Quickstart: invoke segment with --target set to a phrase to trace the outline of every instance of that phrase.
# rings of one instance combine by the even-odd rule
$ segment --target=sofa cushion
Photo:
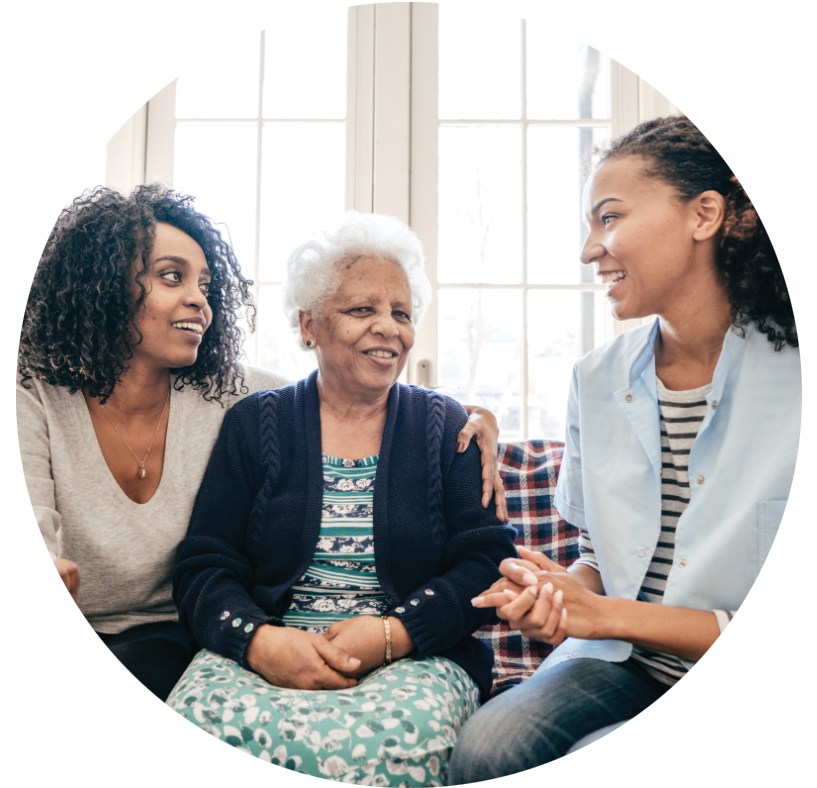
[[[543,552],[551,559],[567,567],[578,558],[578,529],[566,523],[556,511],[553,501],[564,445],[561,441],[532,440],[499,445],[499,468],[505,487],[510,521],[517,531],[516,545]],[[529,640],[517,632],[510,632],[506,622],[482,627],[475,635],[494,649],[495,659],[492,696],[530,677],[553,648],[547,644]]]

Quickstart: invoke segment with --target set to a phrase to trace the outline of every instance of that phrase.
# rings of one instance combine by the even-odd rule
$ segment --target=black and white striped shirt
[[[637,599],[643,601],[662,604],[667,580],[674,558],[676,526],[690,499],[688,464],[689,455],[707,410],[706,396],[711,390],[711,384],[697,389],[685,391],[670,391],[657,379],[659,404],[662,459],[661,480],[661,531],[657,545]],[[674,684],[687,670],[679,658],[634,645],[632,654],[655,679],[667,684]],[[582,529],[579,542],[580,556],[579,563],[587,564],[598,570],[598,566],[588,532]],[[715,611],[722,632],[734,612]]]

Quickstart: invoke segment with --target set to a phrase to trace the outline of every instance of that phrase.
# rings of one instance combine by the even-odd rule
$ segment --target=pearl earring
[[[311,339],[308,339],[306,342],[306,346],[311,349],[313,347],[314,343],[315,342]]]

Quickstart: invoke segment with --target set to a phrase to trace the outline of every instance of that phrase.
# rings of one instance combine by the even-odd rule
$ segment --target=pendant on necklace
[[[146,471],[144,466],[144,462],[140,462],[139,465],[140,470],[139,473],[138,477],[140,480],[144,480],[146,475]]]

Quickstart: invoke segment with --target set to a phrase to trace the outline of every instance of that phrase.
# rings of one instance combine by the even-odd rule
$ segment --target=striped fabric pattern
[[[304,574],[292,588],[293,595],[290,607],[283,617],[284,624],[320,634],[334,622],[357,615],[380,615],[389,607],[389,601],[379,584],[375,568],[373,529],[373,499],[378,456],[355,460],[342,459],[323,454],[322,458],[324,479],[321,527],[312,562]]]
[[[662,454],[662,486],[661,533],[652,559],[638,596],[638,600],[662,604],[667,578],[674,559],[676,529],[680,516],[689,504],[690,488],[688,465],[690,452],[708,408],[706,397],[712,389],[711,384],[696,389],[684,391],[670,391],[657,379],[659,404],[661,413],[660,426]],[[656,679],[666,684],[674,684],[687,670],[678,658],[635,645],[632,656]]]

